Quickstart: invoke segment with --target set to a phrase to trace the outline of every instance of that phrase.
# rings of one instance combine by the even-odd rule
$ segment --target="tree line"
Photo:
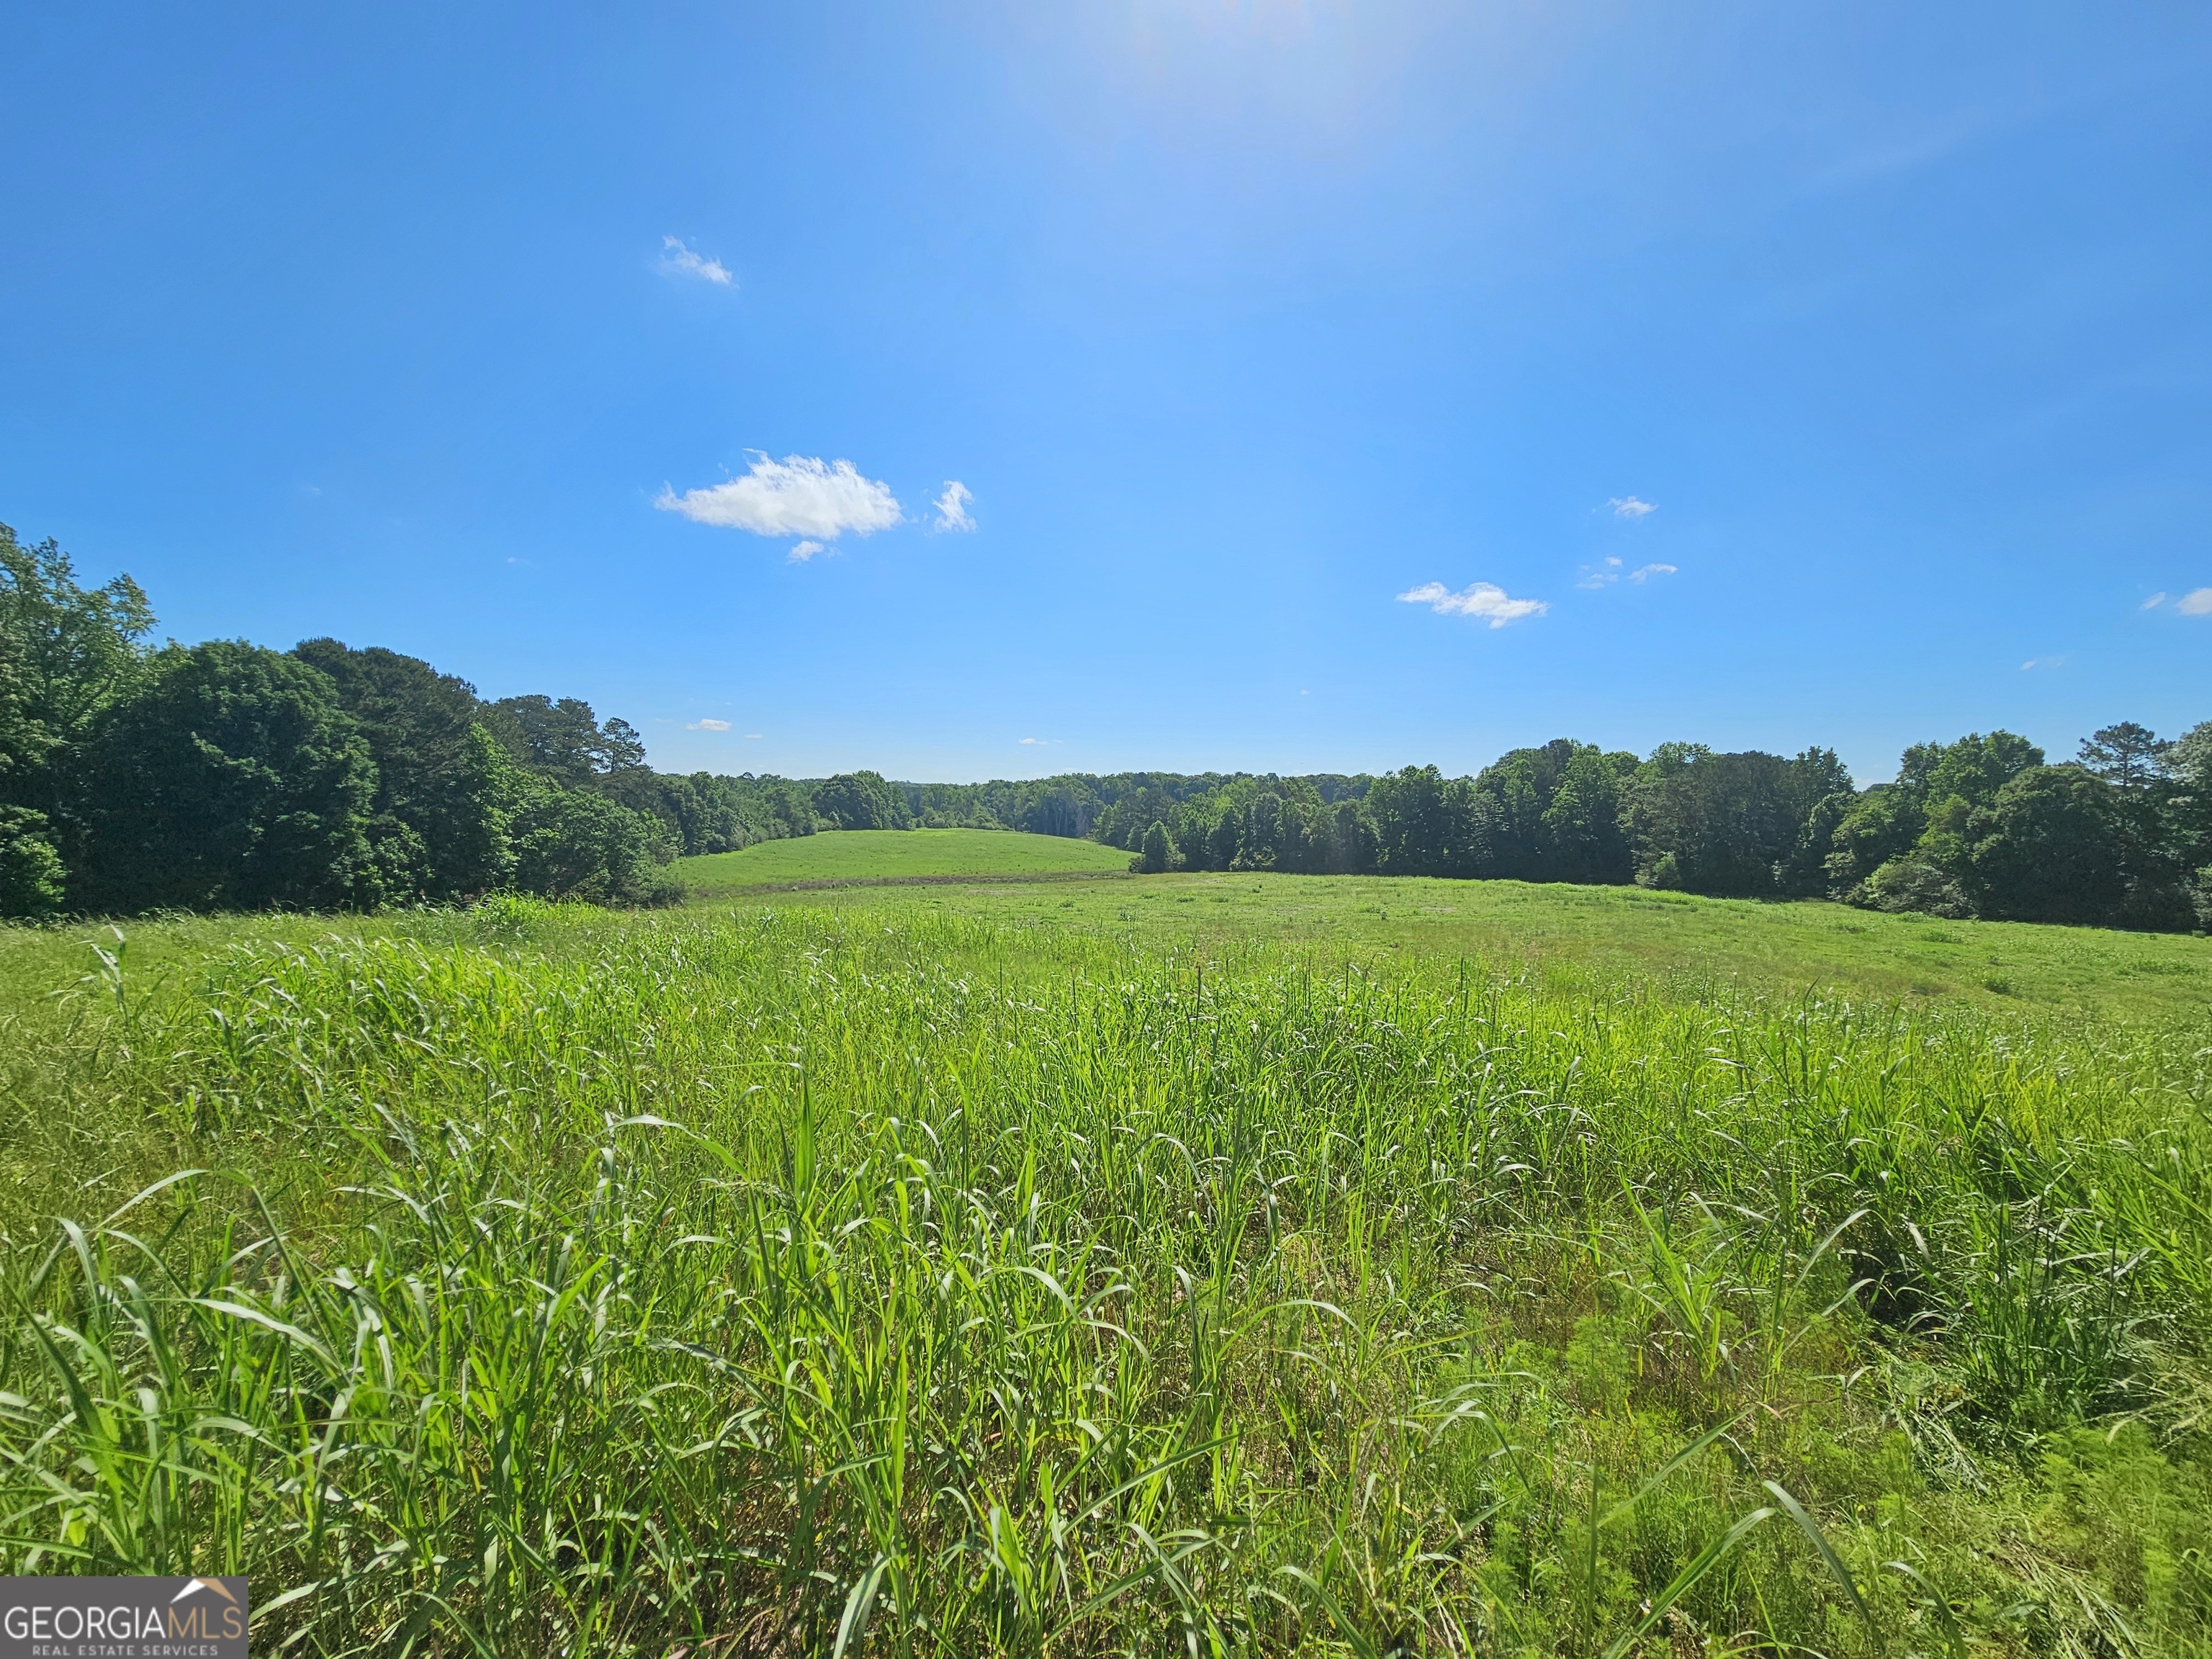
[[[664,775],[649,769],[635,729],[577,699],[527,696],[484,701],[467,682],[399,653],[316,638],[283,653],[235,640],[149,647],[155,617],[143,592],[127,576],[86,589],[53,541],[27,547],[0,525],[0,915],[286,907],[356,908],[460,901],[504,890],[635,905],[681,896],[669,862],[680,852],[718,850],[817,827],[809,787],[781,781]]]
[[[1895,781],[1858,789],[1833,751],[1814,748],[1791,757],[1668,743],[1645,758],[1564,739],[1510,752],[1474,777],[1446,778],[1435,767],[1406,768],[1330,803],[1304,779],[1243,778],[1184,797],[1137,829],[1133,817],[1109,811],[1107,839],[1132,851],[1138,869],[1297,870],[1626,884],[1746,898],[1827,897],[1888,911],[2185,931],[2212,927],[2212,721],[2171,742],[2130,721],[2097,731],[2070,760],[2054,764],[2027,738],[2002,731],[1909,747]]]
[[[1091,838],[1130,852],[1133,868],[1419,875],[1624,884],[1744,897],[1825,896],[1888,910],[2179,930],[2212,926],[2212,721],[2169,742],[2133,722],[2103,728],[2056,765],[2027,739],[2002,731],[1908,748],[1893,782],[1858,788],[1832,750],[1814,748],[1791,757],[1668,743],[1645,757],[1565,739],[1512,751],[1470,778],[1413,766],[1388,775],[1087,774],[971,784],[900,783],[865,770],[817,780],[654,772],[635,728],[571,697],[481,698],[467,682],[400,653],[317,638],[283,653],[233,640],[149,647],[155,619],[144,594],[126,575],[88,590],[52,541],[27,547],[0,525],[0,915],[272,907],[349,908],[462,901],[501,890],[637,905],[678,896],[672,860],[824,830],[972,826]]]

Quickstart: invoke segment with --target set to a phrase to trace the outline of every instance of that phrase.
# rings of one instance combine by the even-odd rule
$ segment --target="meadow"
[[[907,830],[854,830],[760,842],[741,851],[678,860],[675,872],[696,898],[708,898],[764,888],[814,882],[896,882],[976,875],[1026,877],[1127,872],[1129,854],[1086,840],[1000,830],[923,829]]]
[[[791,890],[635,915],[525,901],[368,919],[262,916],[0,931],[1,1512],[10,1571],[246,1571],[267,1651],[398,1654],[2202,1654],[2212,1651],[2206,1316],[2212,1309],[2212,942],[1505,884],[1219,876]]]
[[[951,915],[1024,930],[1073,931],[1157,949],[1216,949],[1259,942],[1321,958],[1480,960],[1492,970],[1535,973],[1565,984],[1583,971],[1607,983],[1625,975],[1686,997],[1709,998],[1741,987],[1770,995],[1792,994],[1968,1005],[2002,1016],[2111,1018],[2191,1018],[2212,1006],[2212,947],[2203,937],[1893,915],[1814,901],[1760,902],[1617,887],[1426,878],[1216,873],[1041,884],[978,876],[968,884],[860,887],[773,895],[777,908],[886,922]],[[726,902],[723,893],[702,887],[693,901],[710,909]]]

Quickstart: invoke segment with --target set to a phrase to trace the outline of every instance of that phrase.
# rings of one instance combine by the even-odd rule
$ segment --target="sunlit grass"
[[[711,899],[725,892],[794,882],[902,879],[949,876],[1127,872],[1129,854],[1091,841],[1014,832],[966,830],[920,830],[907,831],[844,831],[761,843],[738,852],[679,860],[675,871],[696,898]]]
[[[262,1644],[330,1652],[1477,1652],[1778,1651],[2203,1651],[2212,1587],[2200,1428],[2212,1269],[2212,1106],[2205,1024],[2041,1022],[1943,1000],[1814,997],[1705,977],[1692,996],[1627,972],[1370,949],[1358,963],[1296,940],[1133,925],[805,908],[630,918],[517,903],[379,923],[207,922],[108,967],[65,934],[9,940],[5,1157],[4,1530],[14,1571],[247,1571]]]
[[[1978,1005],[1995,1015],[2186,1018],[2212,1006],[2212,939],[1887,915],[1824,902],[1766,902],[1613,888],[1423,878],[1209,874],[1054,885],[856,889],[773,896],[775,907],[889,920],[946,915],[1053,930],[1088,929],[1164,948],[1261,941],[1334,957],[1406,953],[1448,961],[1471,957],[1564,977],[1586,970],[1609,982],[1625,975],[1662,981],[1680,995],[1729,994],[1729,988]]]

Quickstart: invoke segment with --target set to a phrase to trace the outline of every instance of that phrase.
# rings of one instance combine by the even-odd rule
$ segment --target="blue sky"
[[[2212,10],[2185,5],[1362,5],[1139,3],[329,9],[12,8],[1,51],[0,519],[147,586],[168,635],[389,644],[504,694],[579,695],[639,726],[662,767],[955,779],[1139,767],[1353,770],[1433,760],[1456,772],[1560,733],[1641,751],[1670,738],[1784,750],[1832,743],[1865,781],[1888,775],[1903,744],[2003,724],[2057,750],[2122,717],[2172,732],[2212,714]]]

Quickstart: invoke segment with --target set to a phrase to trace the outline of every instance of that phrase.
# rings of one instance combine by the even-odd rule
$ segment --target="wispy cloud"
[[[1805,178],[1803,192],[1812,194],[1915,171],[1935,163],[1965,145],[2019,122],[2025,109],[2008,116],[1979,106],[1954,112],[1937,114],[1923,122],[1919,131],[1892,137],[1888,132],[1837,157]]]
[[[2069,659],[2063,654],[2032,658],[2021,664],[2022,672],[2042,669],[2052,669],[2063,665]]]
[[[2193,617],[2212,616],[2212,586],[2197,588],[2183,596],[2176,604],[2176,610],[2184,615]]]
[[[1054,739],[1047,739],[1032,737],[1025,737],[1019,739],[1020,744],[1026,746],[1048,746],[1059,741]]]
[[[938,532],[970,532],[976,528],[975,521],[967,509],[974,499],[972,493],[958,480],[947,480],[943,493],[933,501],[939,515],[930,528]]]
[[[901,522],[902,509],[886,483],[866,478],[848,460],[789,456],[780,463],[757,452],[746,476],[678,495],[666,487],[653,503],[659,509],[677,512],[697,523],[744,531],[762,537],[805,537],[792,551],[790,557],[804,562],[848,532],[863,538]]]
[[[1632,495],[1626,497],[1611,498],[1607,502],[1616,517],[1633,520],[1639,520],[1657,510],[1655,503],[1644,501]]]
[[[749,740],[759,740],[763,738],[763,734],[754,732],[744,734],[744,738]]]
[[[2153,594],[2144,600],[2139,608],[2147,611],[2156,608],[2164,603],[2169,596],[2165,591],[2160,591]]]
[[[1653,562],[1632,570],[1625,570],[1623,559],[1609,556],[1600,565],[1582,567],[1583,573],[1576,584],[1577,587],[1589,590],[1601,590],[1613,585],[1625,577],[1632,582],[1642,584],[1654,577],[1677,574],[1679,568],[1670,563]]]
[[[1482,620],[1493,629],[1549,611],[1546,601],[1510,598],[1503,588],[1489,582],[1478,582],[1455,592],[1440,582],[1431,581],[1395,596],[1399,602],[1427,605],[1437,614],[1465,616]]]
[[[680,239],[672,235],[664,237],[664,255],[659,263],[659,270],[665,275],[693,278],[724,287],[733,286],[733,276],[719,260],[705,257],[691,249]]]
[[[687,724],[685,729],[692,731],[714,732],[726,732],[732,729],[732,723],[727,720],[711,718],[702,718],[696,721]]]
[[[826,550],[823,544],[812,538],[799,541],[789,551],[787,562],[806,562]]]

